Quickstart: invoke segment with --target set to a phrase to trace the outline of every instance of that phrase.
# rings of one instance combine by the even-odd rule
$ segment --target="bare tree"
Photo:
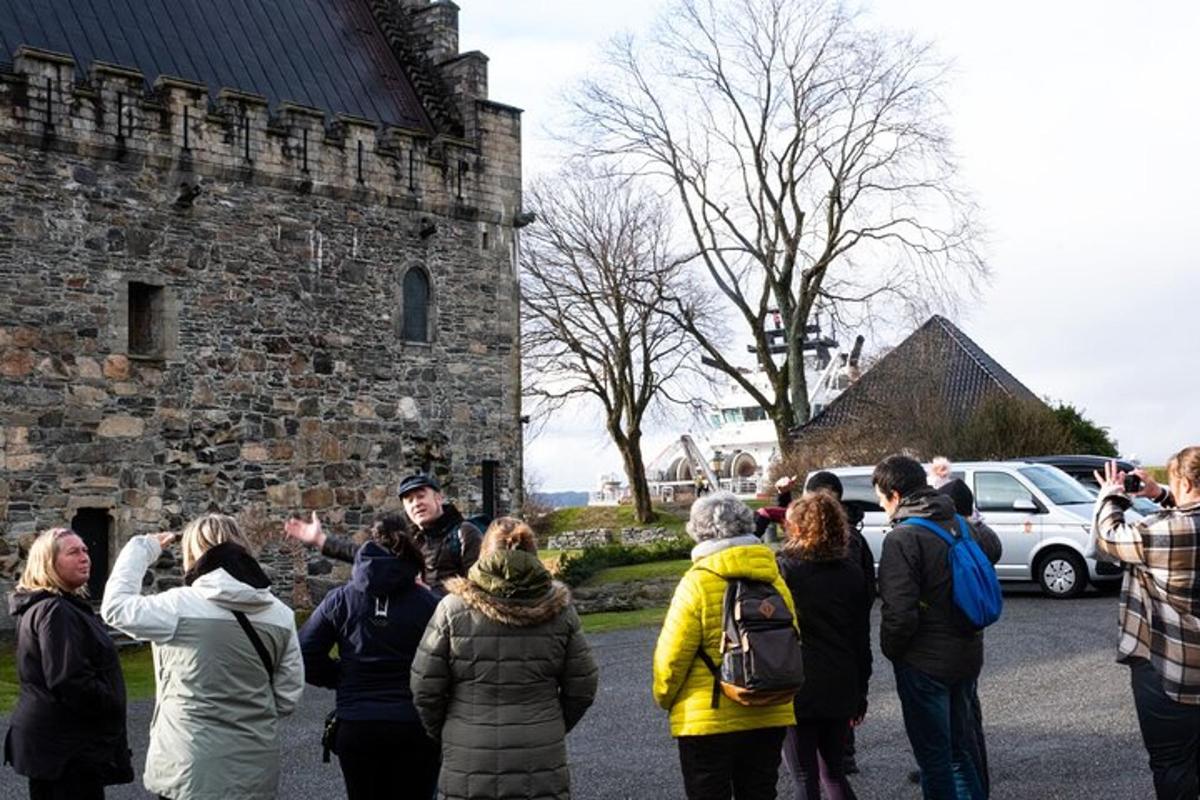
[[[698,308],[686,285],[684,267],[669,251],[669,220],[659,199],[646,191],[637,191],[616,177],[574,163],[556,178],[536,183],[525,195],[541,222],[527,229],[521,261],[522,341],[526,393],[544,413],[576,398],[590,398],[602,407],[605,429],[621,453],[639,522],[651,521],[653,515],[641,447],[644,420],[655,403],[668,398],[671,387],[691,370],[696,344],[663,310],[666,296],[693,314]]]
[[[752,334],[757,361],[769,379],[770,391],[757,388],[681,303],[669,309],[677,324],[696,338],[705,355],[752,396],[772,417],[782,451],[788,450],[789,432],[811,414],[803,362],[804,331],[818,311],[844,319],[866,319],[885,302],[927,308],[947,305],[961,285],[987,273],[976,247],[975,208],[955,187],[957,174],[940,98],[945,72],[928,47],[901,36],[866,30],[839,5],[815,0],[676,0],[648,42],[625,37],[614,42],[604,71],[581,85],[571,101],[590,154],[670,190],[699,259],[718,290]],[[770,341],[766,322],[776,312],[787,335],[783,344]]]

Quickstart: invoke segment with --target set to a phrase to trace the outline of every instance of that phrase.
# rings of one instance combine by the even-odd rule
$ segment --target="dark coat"
[[[800,624],[805,674],[804,686],[795,698],[796,719],[849,719],[857,715],[866,699],[872,660],[870,642],[870,606],[861,567],[849,558],[818,561],[803,559],[783,550],[777,558],[781,575],[791,592]]]
[[[974,628],[954,603],[952,595],[952,575],[948,562],[948,545],[936,534],[919,526],[903,524],[906,519],[918,516],[939,524],[955,536],[958,532],[952,499],[931,489],[922,489],[903,499],[894,516],[895,526],[884,538],[878,577],[878,590],[882,603],[880,637],[881,651],[893,662],[906,664],[937,678],[952,680],[977,677],[983,664],[983,634]],[[1001,545],[994,532],[985,526],[975,525],[972,532],[984,553],[994,564],[1001,556]]]
[[[411,533],[413,540],[422,551],[426,564],[422,581],[440,596],[445,593],[443,585],[448,578],[465,576],[478,557],[483,535],[471,522],[466,521],[455,506],[446,502],[443,506],[443,513],[428,530],[414,529]],[[347,562],[353,562],[359,545],[347,538],[328,536],[321,552],[327,557]]]
[[[134,779],[126,733],[126,698],[124,681],[116,649],[108,632],[85,600],[73,595],[40,591],[14,593],[10,598],[10,612],[18,618],[16,664],[21,690],[5,742],[5,759],[20,775],[45,780],[58,780],[66,769],[84,765],[96,771],[105,784],[128,783]]]
[[[418,645],[438,602],[432,591],[416,584],[417,566],[398,558],[374,542],[366,542],[358,551],[350,582],[329,592],[299,633],[307,683],[337,690],[337,715],[339,719],[418,722],[410,688],[410,670]],[[330,648],[337,643],[338,659],[330,658]]]
[[[523,798],[527,800],[563,800],[571,795],[565,736],[593,702],[599,674],[566,587],[552,580],[535,555],[521,551],[500,551],[483,559],[471,570],[470,579],[452,579],[447,583],[448,595],[438,606],[413,665],[413,695],[426,731],[441,742],[443,760],[438,795],[449,800],[473,798]]]

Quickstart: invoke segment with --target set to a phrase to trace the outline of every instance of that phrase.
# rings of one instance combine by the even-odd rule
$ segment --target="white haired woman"
[[[793,599],[778,569],[774,552],[754,535],[754,514],[730,492],[718,492],[701,498],[692,505],[687,531],[697,543],[690,554],[693,563],[676,588],[656,646],[653,661],[653,694],[656,704],[670,712],[670,733],[677,738],[686,796],[691,800],[734,797],[738,800],[774,800],[785,730],[796,721],[790,697],[769,705],[747,706],[714,695],[714,676],[700,656],[701,647],[713,663],[721,662],[723,599],[730,580],[743,579],[771,583],[795,619]]]
[[[10,600],[10,612],[18,619],[16,661],[20,693],[5,742],[5,761],[13,764],[17,773],[28,778],[30,800],[102,800],[105,786],[134,780],[126,734],[126,700],[123,676],[114,644],[85,597],[91,562],[85,542],[69,528],[54,528],[39,535],[30,548],[22,576]]]
[[[186,525],[181,538],[185,585],[154,595],[141,596],[142,577],[176,536],[170,532],[133,537],[122,551],[107,583],[101,614],[107,623],[131,636],[152,642],[158,687],[144,777],[146,789],[168,800],[268,799],[276,796],[279,771],[278,719],[294,710],[304,687],[303,665],[292,611],[270,593],[270,582],[252,554],[234,519],[220,514],[206,514]]]

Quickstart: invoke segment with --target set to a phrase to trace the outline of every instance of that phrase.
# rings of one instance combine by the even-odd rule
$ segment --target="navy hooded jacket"
[[[299,633],[307,683],[336,689],[338,719],[418,722],[410,687],[410,670],[415,653],[439,599],[430,590],[415,583],[420,567],[397,557],[374,542],[365,542],[356,555],[350,582],[329,592]],[[329,656],[332,645],[338,645],[338,659]]]

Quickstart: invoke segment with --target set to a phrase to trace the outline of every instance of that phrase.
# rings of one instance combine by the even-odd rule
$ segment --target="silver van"
[[[1094,498],[1076,481],[1054,466],[1021,462],[955,462],[952,475],[965,481],[974,493],[976,505],[984,520],[1000,537],[1004,551],[996,569],[1000,580],[1036,581],[1046,595],[1056,598],[1072,598],[1082,593],[1090,580],[1098,588],[1119,586],[1123,567],[1084,557],[1089,536]],[[864,511],[864,535],[878,561],[884,538],[891,525],[878,502],[871,483],[872,467],[846,467],[827,470],[837,475],[844,486],[843,501]]]

